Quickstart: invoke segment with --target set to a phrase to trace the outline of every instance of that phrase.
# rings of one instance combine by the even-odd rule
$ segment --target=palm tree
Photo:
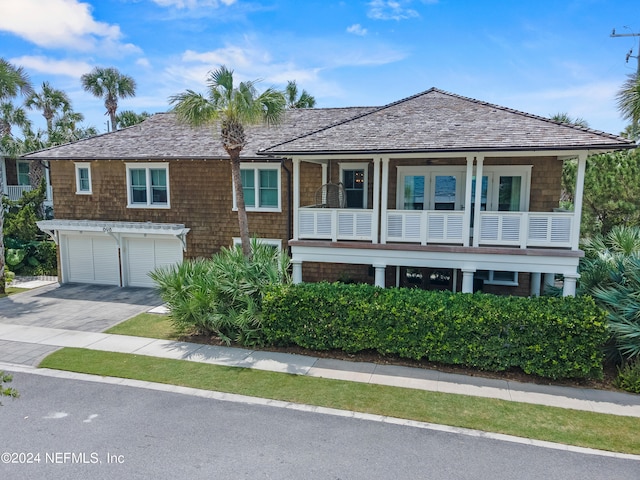
[[[26,123],[28,122],[23,110],[14,108],[10,101],[19,94],[26,95],[30,94],[32,90],[31,84],[28,76],[21,67],[15,67],[3,58],[0,58],[0,106],[2,118],[0,122],[0,156],[4,151],[4,147],[11,138],[11,125],[17,122]],[[5,193],[1,190],[2,178],[0,178],[0,293],[5,293],[5,283],[4,240],[3,230],[4,218],[4,207],[2,204],[2,199]]]
[[[588,122],[584,119],[579,117],[573,118],[566,112],[560,112],[550,117],[550,119],[559,123],[567,124],[581,127],[588,128],[589,126]]]
[[[41,111],[46,121],[47,127],[47,132],[51,134],[53,127],[53,120],[59,110],[69,110],[71,107],[71,100],[64,91],[51,87],[50,83],[45,81],[42,85],[42,90],[39,92],[32,92],[27,98],[25,102],[25,106],[30,109],[36,109]]]
[[[637,140],[639,135],[640,135],[638,123],[640,119],[640,73],[636,73],[628,76],[628,77],[616,97],[618,104],[618,108],[624,118],[632,121],[631,139]]]
[[[298,89],[296,81],[288,81],[287,85],[285,89],[285,94],[287,102],[287,108],[312,108],[315,106],[316,102],[315,98],[303,89],[300,95],[298,97]]]
[[[116,113],[118,105],[118,98],[135,97],[136,83],[132,77],[120,73],[116,68],[110,67],[105,68],[95,67],[90,73],[82,75],[81,82],[84,89],[97,97],[104,98],[105,106],[107,110],[106,114],[110,115],[111,126],[113,130],[117,130],[117,124]]]
[[[218,69],[210,72],[207,82],[207,96],[189,90],[170,97],[169,100],[179,120],[194,127],[219,122],[222,146],[230,157],[242,248],[244,255],[251,258],[251,251],[247,217],[240,171],[240,154],[246,143],[245,125],[263,122],[269,125],[278,123],[284,114],[286,103],[283,93],[270,88],[258,95],[255,86],[256,81],[242,82],[234,88],[233,71],[222,66]]]
[[[140,123],[151,115],[147,112],[143,112],[139,114],[131,110],[124,110],[116,115],[117,128],[124,128],[132,126]]]

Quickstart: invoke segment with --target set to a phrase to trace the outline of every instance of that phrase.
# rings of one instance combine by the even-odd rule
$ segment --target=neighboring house
[[[11,200],[15,201],[21,198],[23,192],[32,190],[29,173],[29,161],[22,159],[17,159],[4,158],[0,156],[0,191]],[[47,183],[47,194],[44,202],[46,206],[53,206],[51,183],[50,185],[48,167],[47,162],[43,162],[45,169],[45,176]]]
[[[366,281],[381,286],[412,286],[470,292],[481,287],[486,291],[538,295],[544,283],[553,283],[555,274],[564,276],[564,294],[574,295],[579,257],[583,255],[578,246],[585,162],[589,154],[635,147],[631,141],[609,134],[562,123],[432,89],[383,107],[290,110],[280,127],[249,127],[247,133],[249,142],[242,154],[242,176],[251,234],[279,246],[291,248],[294,281],[341,280]],[[214,127],[195,129],[177,123],[173,114],[158,114],[133,127],[27,155],[23,158],[49,160],[56,220],[39,222],[40,228],[50,233],[59,245],[61,282],[84,282],[136,286],[151,286],[147,273],[156,267],[199,256],[208,256],[237,240],[238,232],[229,161]],[[578,159],[575,212],[558,211],[563,159]]]

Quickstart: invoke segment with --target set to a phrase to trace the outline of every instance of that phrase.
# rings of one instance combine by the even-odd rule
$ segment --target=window
[[[484,280],[485,284],[499,285],[510,286],[518,286],[518,272],[504,271],[480,270],[475,273],[474,277],[475,279]]]
[[[346,208],[367,208],[367,196],[368,190],[367,186],[368,176],[368,165],[361,163],[348,163],[344,164],[340,164],[341,179],[346,195]]]
[[[247,210],[260,211],[281,211],[280,178],[280,168],[279,164],[247,164],[241,166],[241,180],[243,188],[245,206]],[[234,193],[233,208],[236,209],[235,198]]]
[[[261,244],[267,245],[277,249],[278,251],[282,250],[282,240],[277,239],[256,238],[257,242]],[[241,238],[237,237],[232,238],[234,248],[235,247],[241,247]]]
[[[16,161],[17,171],[17,177],[18,185],[25,186],[30,185],[29,168],[29,163],[25,161]]]
[[[147,164],[132,163],[126,164],[127,172],[127,185],[128,207],[133,208],[169,208],[169,196],[168,165],[159,163]]]
[[[84,163],[75,163],[76,185],[76,194],[92,194],[91,173],[90,164]]]

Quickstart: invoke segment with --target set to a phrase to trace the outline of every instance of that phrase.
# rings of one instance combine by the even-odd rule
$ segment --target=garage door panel
[[[138,287],[152,287],[156,285],[147,274],[161,266],[172,265],[181,262],[183,258],[181,243],[176,239],[127,238],[126,242],[127,248],[127,275],[128,273],[127,285]]]
[[[67,246],[68,282],[120,285],[120,270],[117,246],[115,240],[109,237],[98,237],[86,235],[68,235],[66,239]]]

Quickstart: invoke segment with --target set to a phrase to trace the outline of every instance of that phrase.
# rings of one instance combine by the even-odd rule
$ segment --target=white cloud
[[[147,58],[143,57],[140,58],[135,61],[136,65],[146,68],[152,67],[150,62]]]
[[[212,7],[217,8],[222,4],[228,6],[233,4],[237,1],[235,0],[169,0],[153,0],[153,2],[160,6],[165,7],[173,7],[179,9],[193,9],[207,7]]]
[[[367,33],[367,29],[362,27],[360,24],[353,24],[347,28],[347,32],[350,33],[361,36],[365,36]]]
[[[93,67],[89,64],[85,62],[69,60],[57,60],[42,56],[23,56],[10,59],[12,64],[21,66],[32,71],[54,75],[65,76],[74,78],[78,78],[83,74],[89,72]]]
[[[368,3],[369,9],[367,14],[370,18],[378,20],[401,20],[419,17],[419,13],[408,6],[413,2],[410,0],[373,0]]]
[[[0,31],[9,32],[39,46],[47,48],[67,48],[83,51],[98,49],[108,54],[137,52],[141,49],[133,45],[121,43],[122,35],[119,26],[97,21],[93,18],[90,4],[81,2],[77,0],[0,0]]]

